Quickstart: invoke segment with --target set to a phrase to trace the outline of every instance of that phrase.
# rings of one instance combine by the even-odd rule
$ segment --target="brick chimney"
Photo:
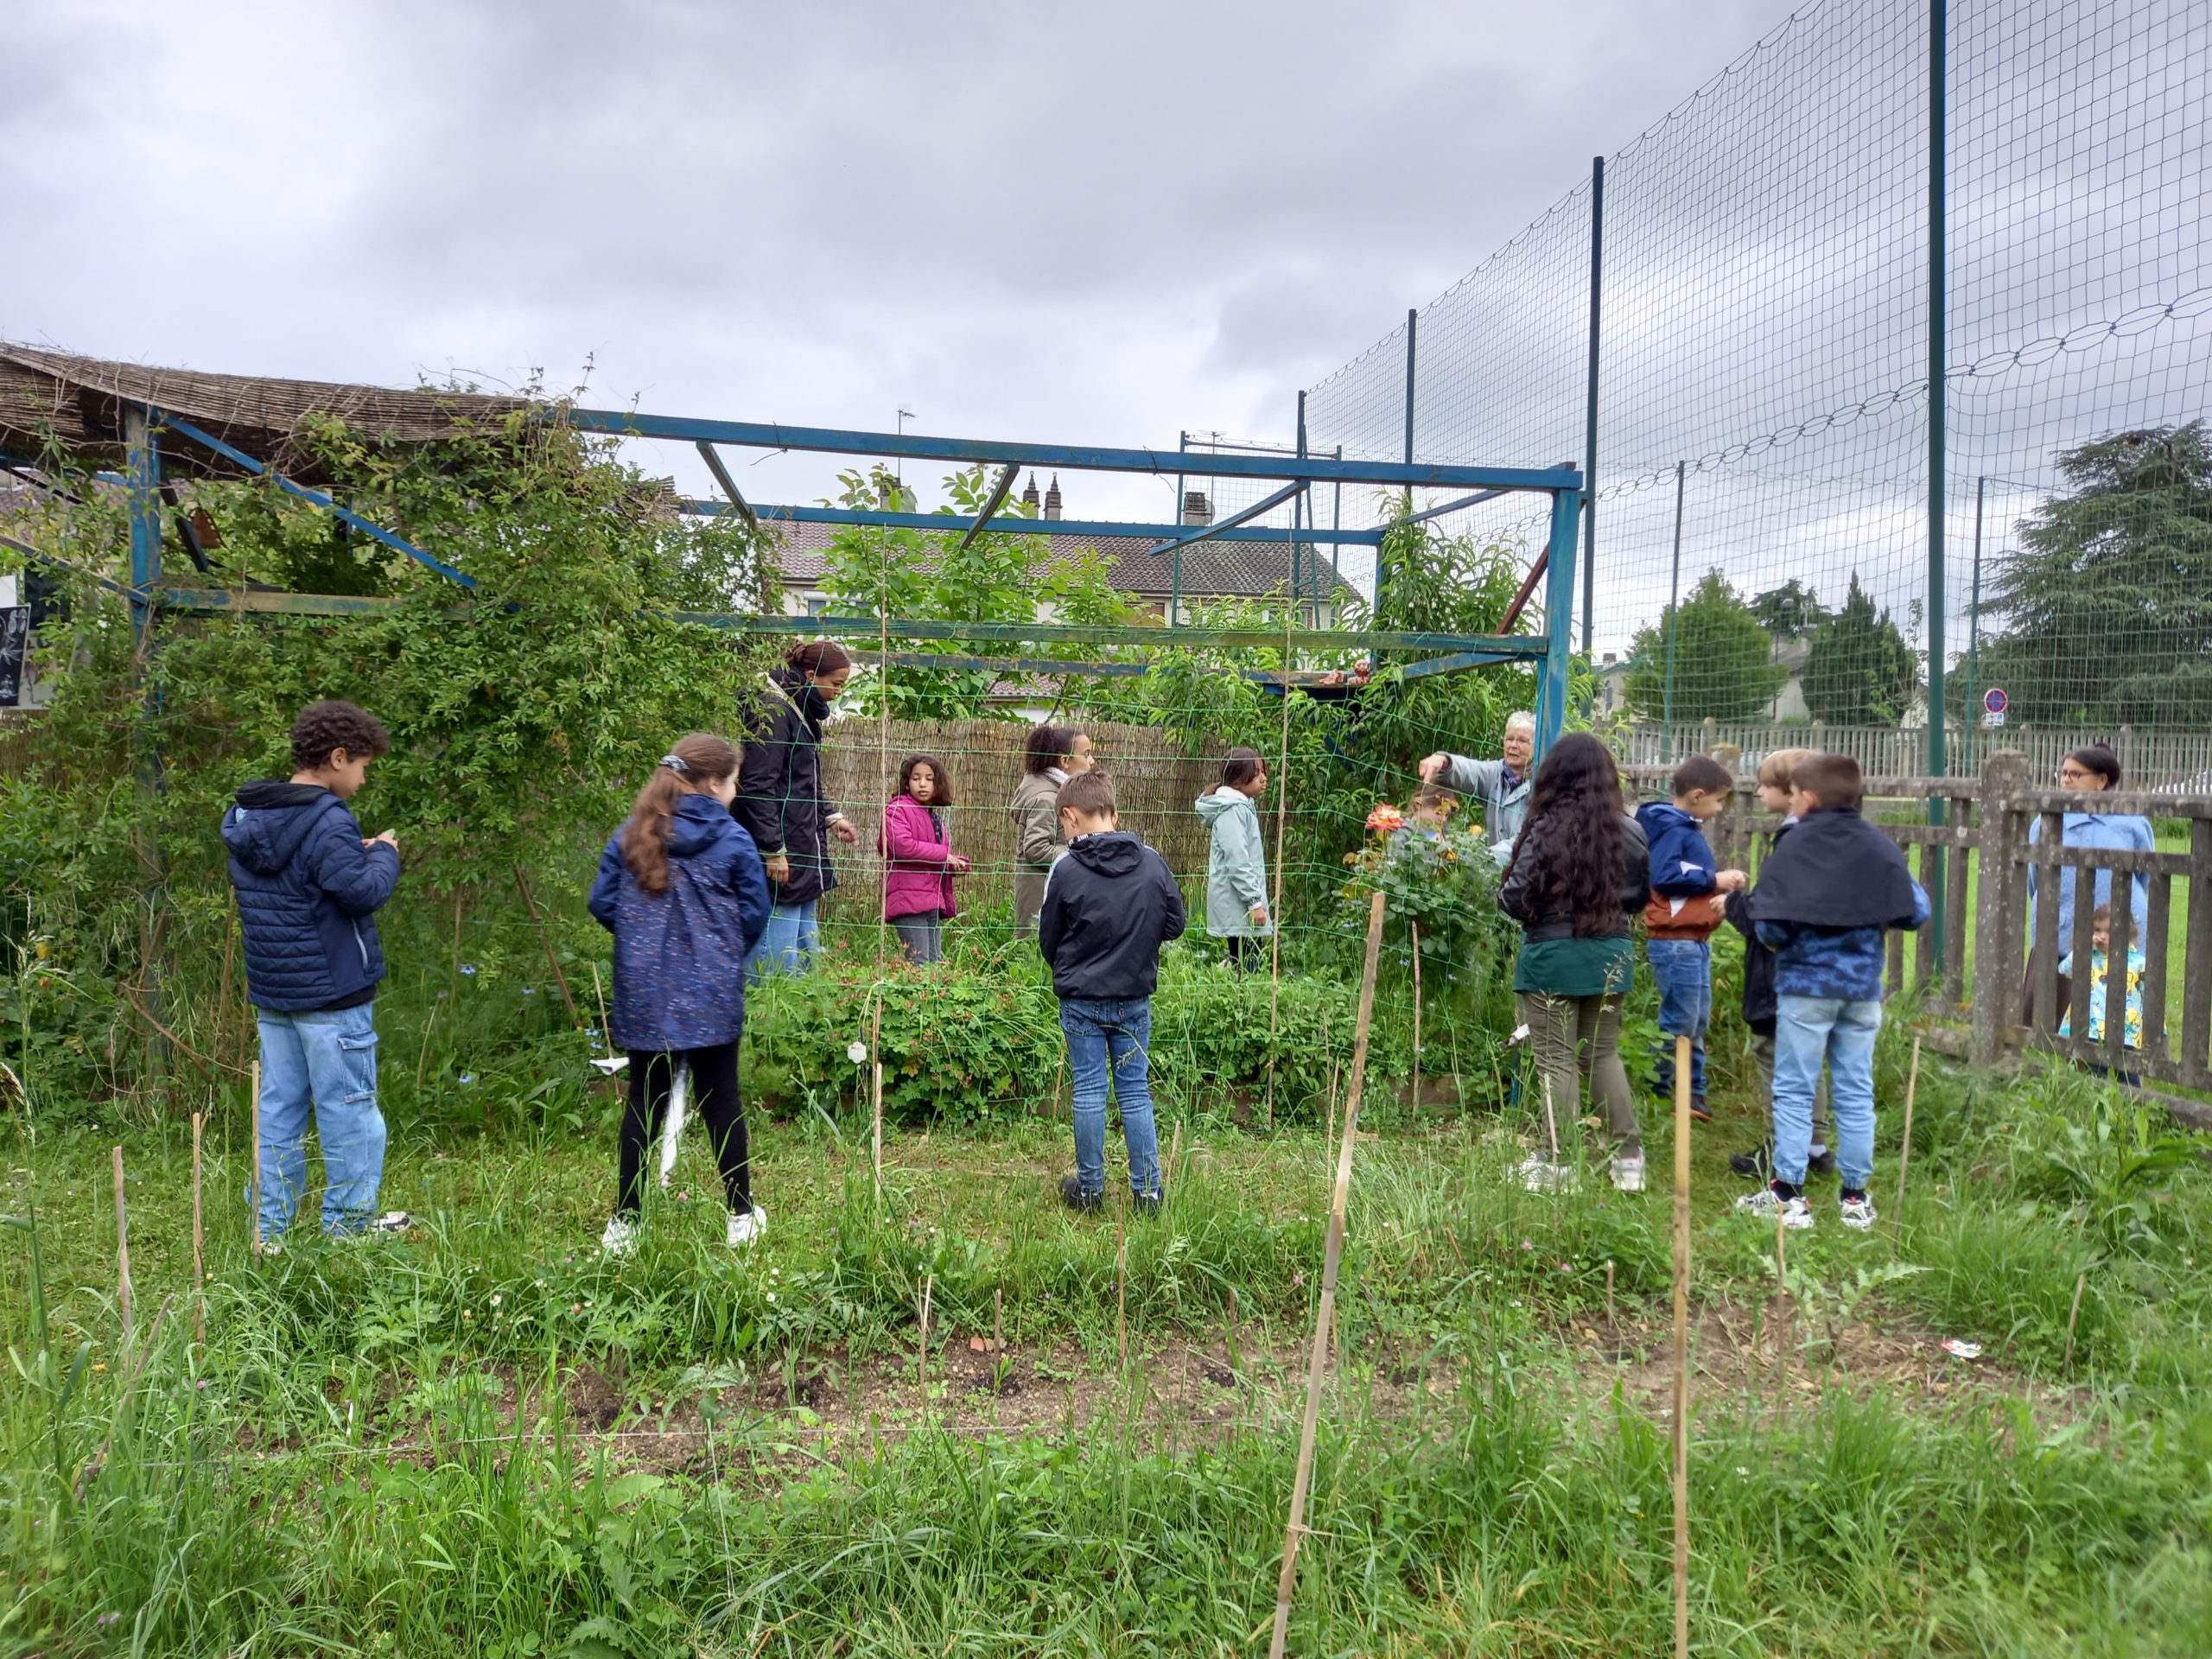
[[[1043,516],[1046,519],[1057,520],[1061,518],[1063,510],[1062,495],[1057,478],[1054,474],[1044,499]]]
[[[1212,505],[1206,493],[1193,490],[1185,492],[1182,512],[1182,523],[1187,525],[1201,525],[1211,524],[1213,517]]]

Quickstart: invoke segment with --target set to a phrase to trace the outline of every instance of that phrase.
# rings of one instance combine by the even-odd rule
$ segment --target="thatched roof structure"
[[[299,425],[311,416],[334,416],[369,442],[391,444],[421,443],[500,421],[531,404],[518,397],[222,374],[111,362],[0,341],[0,450],[16,461],[34,459],[54,439],[87,461],[116,467],[123,464],[122,411],[126,404],[151,404],[190,421],[302,483],[323,482],[313,456],[293,440]],[[163,446],[165,459],[188,468],[222,472],[236,470],[211,453],[174,438]]]

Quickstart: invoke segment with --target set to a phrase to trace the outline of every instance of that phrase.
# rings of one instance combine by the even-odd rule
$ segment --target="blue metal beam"
[[[969,463],[1017,464],[1027,467],[1129,472],[1167,475],[1189,469],[1189,455],[1162,450],[934,437],[930,435],[658,416],[640,412],[570,407],[556,416],[575,429],[614,436],[732,443],[761,448]],[[1281,457],[1249,454],[1212,454],[1205,456],[1207,474],[1225,477],[1443,488],[1554,491],[1580,487],[1580,474],[1571,468],[1480,467],[1424,461],[1411,464],[1325,457]]]
[[[1573,627],[1576,565],[1576,536],[1582,505],[1580,490],[1560,491],[1554,497],[1550,534],[1545,617],[1547,650],[1540,678],[1537,709],[1537,752],[1541,757],[1564,728],[1573,649]]]
[[[264,474],[280,487],[467,588],[477,587],[474,579],[400,537],[336,503],[328,494],[296,483],[273,472],[256,459],[186,420],[156,410],[154,422],[202,445],[257,476]]]
[[[760,521],[873,525],[957,532],[976,522],[972,516],[952,513],[898,512],[838,507],[760,504],[755,509]],[[994,518],[984,527],[992,533],[1036,534],[1155,541],[1179,535],[1188,526],[1153,523],[1048,519],[1007,513]],[[1306,525],[1298,531],[1300,541],[1374,545],[1383,533],[1379,529],[1330,529]],[[1242,526],[1217,531],[1213,540],[1281,543],[1283,531],[1274,528]],[[728,505],[708,498],[678,498],[677,509],[689,516],[719,517],[728,512]]]
[[[1155,556],[1214,538],[1242,526],[1300,495],[1306,486],[1303,480],[1291,484],[1218,523],[1191,528],[1147,550],[1148,556]],[[1282,540],[1282,535],[1274,535],[1271,539]]]
[[[1540,637],[1502,638],[1494,645],[1405,664],[1398,671],[1408,680],[1510,662],[1542,662],[1549,654],[1549,641]]]
[[[130,610],[134,631],[143,632],[149,620],[152,591],[161,580],[162,507],[158,493],[162,471],[157,431],[149,412],[141,406],[126,406],[123,413],[126,449],[126,503],[129,518]]]
[[[758,531],[759,525],[757,513],[742,495],[713,445],[702,440],[696,447],[711,473],[725,491],[729,505],[744,518],[749,529]]]
[[[1009,463],[1003,468],[990,493],[962,536],[957,547],[965,550],[1004,504],[1020,470],[1017,465]]]
[[[1499,497],[1507,492],[1490,488],[1408,515],[1404,522],[1415,524],[1427,521]]]

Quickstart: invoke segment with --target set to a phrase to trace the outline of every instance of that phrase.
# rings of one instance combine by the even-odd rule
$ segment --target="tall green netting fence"
[[[1808,4],[1604,162],[1594,523],[1588,526],[1596,717],[1617,728],[1631,759],[1656,761],[1721,738],[1747,750],[1807,740],[1802,724],[1887,771],[1925,758],[1931,595],[1929,360],[1931,7],[1923,0]],[[1970,767],[1995,736],[2037,752],[2093,735],[2126,744],[2146,784],[2212,773],[2212,324],[2205,109],[2212,106],[2212,9],[2185,0],[2098,3],[1952,3],[1945,15],[1945,423],[1941,651],[1951,769]],[[1587,177],[1413,321],[1410,424],[1408,327],[1399,328],[1307,394],[1308,442],[1363,455],[1422,458],[1553,462],[1586,454],[1593,189]],[[1448,515],[1450,531],[1535,554],[1544,524],[1510,500]],[[2002,704],[2005,732],[1992,731],[1984,699]]]

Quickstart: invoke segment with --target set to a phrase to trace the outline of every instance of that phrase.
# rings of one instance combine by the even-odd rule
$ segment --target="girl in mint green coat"
[[[1268,906],[1263,834],[1255,799],[1268,788],[1268,773],[1257,750],[1236,747],[1224,757],[1221,785],[1195,803],[1198,813],[1210,827],[1211,837],[1206,907],[1208,934],[1227,941],[1230,963],[1239,971],[1257,964],[1260,957],[1252,942],[1269,936],[1274,925]]]

